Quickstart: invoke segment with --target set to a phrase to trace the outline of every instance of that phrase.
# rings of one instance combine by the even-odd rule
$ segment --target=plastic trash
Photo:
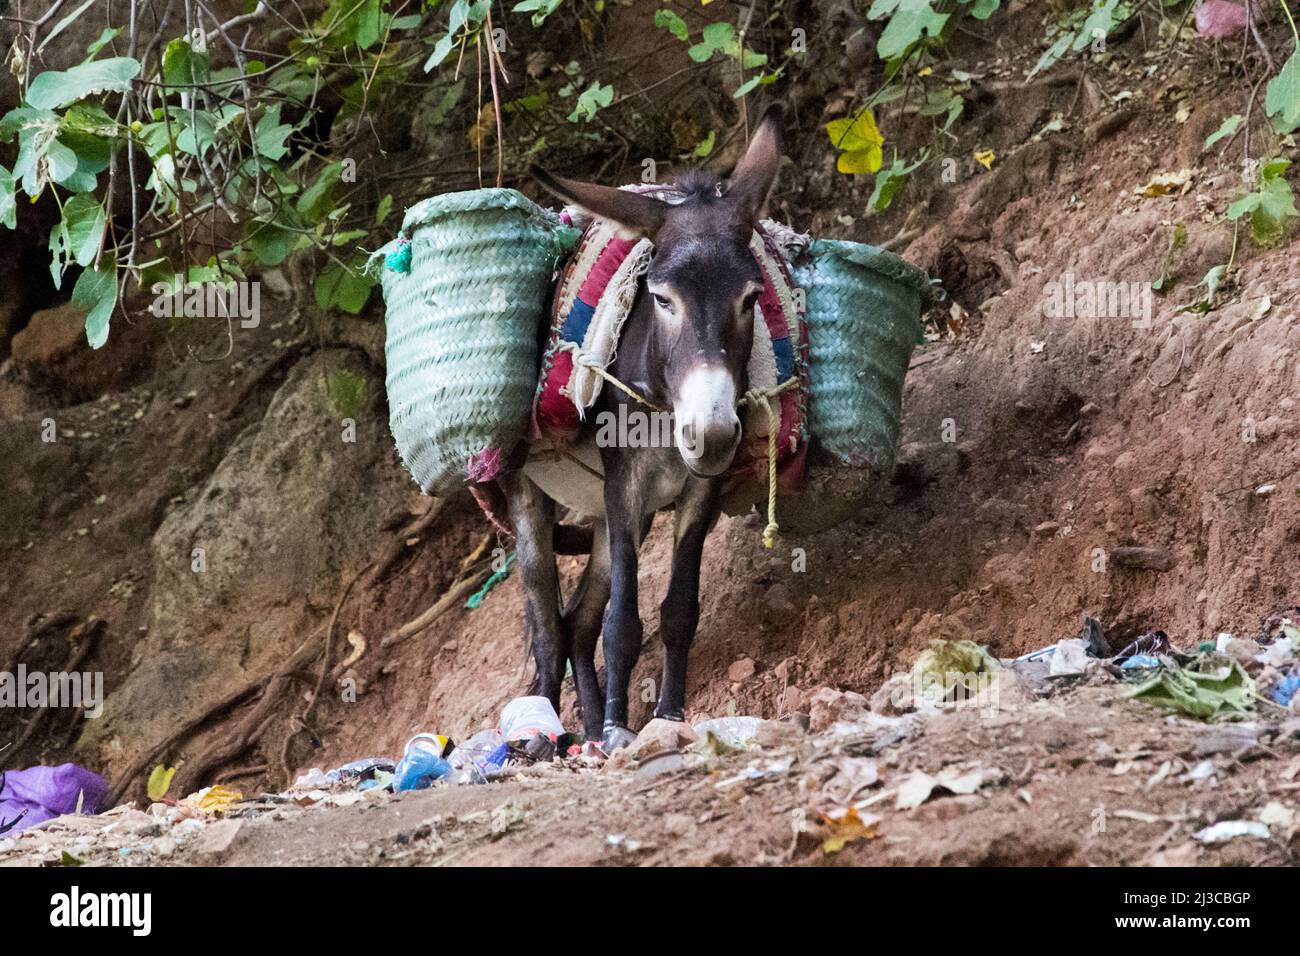
[[[1300,671],[1285,677],[1273,687],[1270,696],[1272,701],[1282,707],[1289,707],[1300,688]]]
[[[1050,657],[1056,652],[1056,645],[1052,644],[1016,658],[1011,661],[1011,664],[1016,664],[1035,661]]]
[[[456,770],[475,768],[481,771],[500,769],[505,763],[508,753],[508,742],[500,731],[494,728],[478,732],[460,744],[451,754],[449,761]]]
[[[1071,639],[1058,642],[1055,652],[1051,659],[1049,670],[1050,676],[1072,676],[1086,673],[1088,657],[1084,641],[1079,639]]]
[[[0,772],[0,832],[16,832],[64,814],[80,813],[89,815],[98,813],[108,796],[109,786],[104,778],[75,764],[67,763],[57,766],[39,766],[16,771]]]
[[[329,779],[335,781],[351,780],[364,781],[371,779],[379,772],[393,773],[395,769],[394,763],[390,758],[372,757],[355,760],[329,771],[324,775]],[[448,739],[445,750],[450,750],[454,745]]]
[[[451,741],[445,736],[422,733],[414,736],[407,742],[403,757],[394,770],[392,784],[394,792],[402,792],[427,788],[435,781],[450,774],[454,768],[443,756]]]
[[[390,771],[380,770],[376,770],[372,777],[365,779],[358,783],[356,789],[359,791],[367,791],[373,789],[390,789],[394,779],[394,774]]]
[[[513,699],[502,711],[499,729],[506,741],[527,741],[539,735],[549,736],[553,741],[565,733],[563,726],[549,699],[541,696],[526,696]]]
[[[711,733],[724,743],[731,746],[741,747],[746,745],[756,737],[760,719],[752,716],[730,716],[702,721],[692,727],[698,737],[702,738]]]
[[[1160,660],[1156,657],[1145,654],[1134,654],[1124,661],[1120,666],[1122,670],[1138,670],[1155,669],[1161,666]]]
[[[1226,842],[1241,837],[1248,837],[1262,839],[1268,839],[1270,835],[1269,827],[1261,822],[1233,820],[1220,822],[1194,833],[1194,839],[1205,844]]]
[[[1297,656],[1291,637],[1280,637],[1272,644],[1267,646],[1262,653],[1255,656],[1255,661],[1281,669],[1285,669]]]

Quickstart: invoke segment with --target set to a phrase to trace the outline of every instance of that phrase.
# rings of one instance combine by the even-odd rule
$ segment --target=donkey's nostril
[[[733,429],[733,441],[738,441],[741,435],[742,426],[738,419],[734,424]]]

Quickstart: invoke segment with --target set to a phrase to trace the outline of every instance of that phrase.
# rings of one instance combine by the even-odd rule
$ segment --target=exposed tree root
[[[380,647],[386,650],[406,641],[423,631],[450,609],[466,598],[484,582],[492,573],[490,565],[483,565],[474,570],[469,576],[461,578],[429,608],[419,616],[385,635],[380,642]]]

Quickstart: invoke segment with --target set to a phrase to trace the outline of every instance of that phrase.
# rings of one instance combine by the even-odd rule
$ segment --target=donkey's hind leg
[[[602,736],[604,701],[595,666],[595,652],[601,630],[603,615],[610,596],[610,566],[607,530],[604,521],[596,522],[593,532],[591,555],[578,585],[570,599],[563,616],[570,644],[570,653],[585,739],[599,741]]]
[[[497,479],[506,495],[516,540],[516,553],[526,596],[526,624],[536,665],[534,692],[549,699],[558,712],[565,661],[569,653],[566,631],[561,620],[559,584],[553,545],[555,518],[554,502],[521,472],[512,472]]]

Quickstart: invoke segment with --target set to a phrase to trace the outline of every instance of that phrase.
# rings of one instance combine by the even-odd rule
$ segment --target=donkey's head
[[[754,307],[763,287],[761,272],[748,246],[780,165],[780,110],[774,107],[764,115],[744,155],[727,181],[703,171],[693,172],[676,184],[683,201],[669,203],[634,192],[559,178],[533,166],[533,176],[553,194],[654,241],[655,254],[646,276],[645,293],[651,297],[654,328],[649,330],[649,354],[657,367],[649,370],[652,382],[673,410],[677,446],[690,471],[700,476],[718,476],[730,465],[742,433],[736,405],[747,387],[747,368],[754,337]]]

